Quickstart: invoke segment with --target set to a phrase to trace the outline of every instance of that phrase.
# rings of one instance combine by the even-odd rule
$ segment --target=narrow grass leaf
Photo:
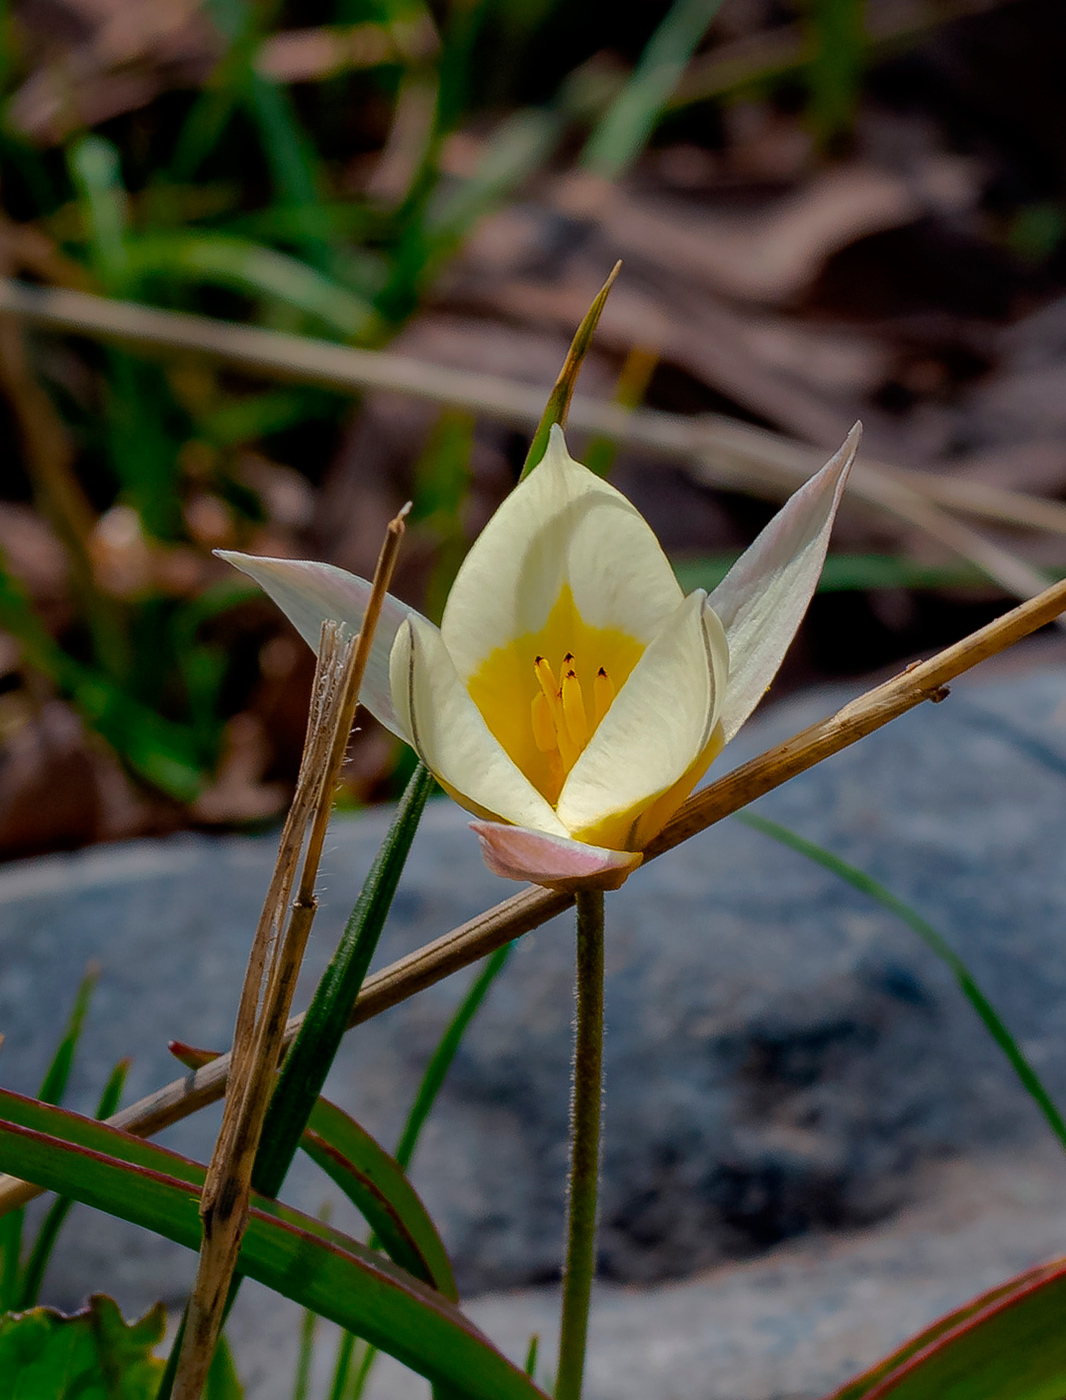
[[[74,1203],[69,1197],[59,1197],[52,1204],[44,1217],[20,1280],[18,1307],[25,1310],[37,1304],[45,1272],[59,1234]],[[96,1108],[96,1118],[102,1122],[117,1111],[131,1062],[128,1058],[116,1063],[109,1077]]]
[[[318,985],[298,1035],[285,1058],[266,1119],[253,1176],[254,1189],[270,1196],[277,1195],[347,1028],[348,1019],[379,940],[434,779],[425,767],[420,764],[410,781],[335,952]]]
[[[181,231],[148,234],[130,238],[128,254],[130,276],[141,282],[163,280],[229,288],[254,297],[266,297],[292,307],[348,341],[367,337],[376,322],[372,306],[327,276],[298,259],[237,235],[219,232]]]
[[[402,1170],[408,1168],[422,1130],[467,1029],[492,985],[505,965],[514,945],[507,944],[492,954],[470,988],[445,1031],[430,1061],[411,1109],[396,1151],[396,1160]],[[376,1356],[376,1348],[368,1346],[362,1358],[353,1389],[353,1400],[361,1400]]]
[[[274,1201],[255,1196],[242,1246],[241,1271],[308,1308],[362,1335],[435,1384],[451,1386],[472,1400],[532,1400],[542,1394],[446,1299],[337,1230]],[[197,1205],[206,1168],[174,1153],[73,1114],[0,1090],[0,1160],[6,1170],[151,1230],[194,1250],[200,1246],[201,1224]]]
[[[445,1031],[429,1063],[396,1150],[396,1159],[402,1169],[407,1170],[423,1127],[461,1044],[464,1035],[494,982],[505,966],[514,945],[508,943],[489,957]]]
[[[428,1283],[454,1302],[459,1299],[446,1251],[424,1205],[404,1175],[401,1167],[360,1125],[330,1101],[320,1098],[313,1110],[300,1146],[334,1181],[362,1213],[388,1256],[410,1273]]]
[[[564,425],[582,363],[589,349],[599,320],[608,296],[621,267],[620,261],[613,268],[582,321],[573,339],[567,356],[536,429],[519,479],[524,479],[541,461],[546,450],[551,428],[556,425]]]
[[[77,990],[72,1008],[61,1038],[43,1081],[39,1093],[40,1099],[46,1103],[57,1104],[61,1102],[67,1088],[75,1054],[89,1009],[93,993],[99,978],[99,968],[95,965],[90,965]]]
[[[632,75],[595,128],[582,154],[582,164],[593,173],[609,180],[618,179],[642,152],[683,73],[684,69],[721,5],[721,0],[676,0],[649,40]]]
[[[218,1339],[205,1385],[204,1400],[244,1400],[244,1393],[229,1346],[223,1334]]]
[[[1001,1049],[1027,1092],[1040,1110],[1059,1143],[1066,1149],[1066,1123],[1035,1070],[973,977],[965,962],[940,933],[910,906],[870,876],[821,847],[783,826],[749,811],[735,813],[737,820],[773,839],[829,870],[896,916],[917,934],[931,951],[945,963],[988,1031]]]
[[[300,1336],[292,1395],[292,1400],[308,1400],[309,1395],[315,1336],[317,1329],[318,1318],[315,1312],[305,1308],[301,1317]]]
[[[1066,1391],[1066,1332],[1061,1323],[1066,1302],[1066,1260],[1059,1258],[1022,1274],[980,1296],[933,1324],[877,1365],[833,1393],[827,1400],[958,1400],[1058,1400]]]

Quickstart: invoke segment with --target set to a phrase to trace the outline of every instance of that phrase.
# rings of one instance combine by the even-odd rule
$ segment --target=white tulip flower
[[[699,589],[685,597],[649,524],[623,495],[570,457],[558,427],[540,465],[506,498],[471,548],[454,582],[439,629],[390,595],[384,603],[363,685],[362,702],[386,727],[410,744],[447,792],[478,819],[471,823],[492,871],[558,889],[617,888],[642,860],[642,854],[756,706],[776,673],[808,606],[824,562],[830,530],[860,436],[858,425],[828,464],[797,491],[710,595]],[[370,584],[329,564],[219,553],[263,586],[314,649],[325,618],[360,628]]]

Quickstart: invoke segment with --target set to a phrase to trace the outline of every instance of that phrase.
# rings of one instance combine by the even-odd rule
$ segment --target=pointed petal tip
[[[530,882],[561,892],[570,893],[580,889],[618,889],[643,860],[642,853],[611,850],[526,828],[475,819],[469,825],[478,837],[486,864],[492,872],[504,878]]]

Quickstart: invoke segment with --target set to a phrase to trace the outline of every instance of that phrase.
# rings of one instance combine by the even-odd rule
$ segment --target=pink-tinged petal
[[[801,622],[820,577],[837,508],[861,437],[861,425],[856,423],[839,452],[785,504],[708,598],[725,629],[730,657],[729,686],[719,715],[725,741],[729,741],[751,714],[772,681]]]
[[[255,556],[219,549],[216,554],[255,580],[283,611],[306,642],[317,653],[323,621],[329,619],[346,623],[355,633],[360,629],[371,590],[370,582],[326,563]],[[403,739],[392,701],[389,678],[389,657],[399,627],[416,611],[387,594],[380,615],[361,690],[361,702],[389,730]]]
[[[579,889],[618,889],[643,859],[641,853],[610,850],[531,829],[479,820],[470,823],[471,828],[478,836],[485,861],[490,870],[501,877],[533,883],[564,892],[573,892]]]

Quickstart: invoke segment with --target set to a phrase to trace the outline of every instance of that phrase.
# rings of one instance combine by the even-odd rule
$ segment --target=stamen
[[[555,721],[559,750],[563,764],[564,770],[567,774],[575,763],[581,752],[581,746],[575,743],[571,736],[565,715],[564,693],[562,689],[557,693],[558,712],[552,714]]]
[[[551,707],[544,693],[539,692],[534,696],[531,706],[531,721],[534,738],[538,750],[545,753],[557,751],[558,746],[556,729],[552,716]]]
[[[605,669],[601,666],[596,674],[593,685],[594,697],[594,721],[596,728],[600,724],[615,698],[615,689]]]
[[[534,669],[554,732],[553,748],[558,747],[564,769],[568,772],[575,762],[579,752],[572,742],[567,728],[562,700],[562,691],[556,681],[550,663],[542,656],[537,656],[534,662]],[[535,725],[540,721],[534,720]]]
[[[588,722],[580,683],[573,669],[568,669],[564,676],[561,692],[563,713],[569,736],[579,752],[584,749],[589,737]]]
[[[549,662],[542,656],[536,656],[534,663],[534,669],[536,677],[543,693],[554,711],[554,702],[560,690]]]

